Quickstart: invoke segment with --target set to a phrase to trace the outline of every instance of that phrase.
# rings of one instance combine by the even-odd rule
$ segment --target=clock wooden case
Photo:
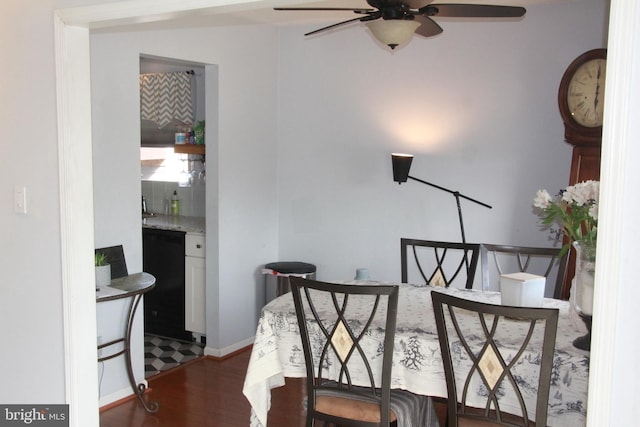
[[[600,180],[602,128],[602,123],[604,100],[604,86],[606,71],[606,49],[595,49],[586,52],[576,58],[569,66],[562,77],[558,94],[558,102],[560,111],[565,128],[565,141],[573,146],[572,162],[569,179],[569,185],[588,180]],[[571,250],[560,298],[569,299],[571,283],[575,269],[575,253]]]

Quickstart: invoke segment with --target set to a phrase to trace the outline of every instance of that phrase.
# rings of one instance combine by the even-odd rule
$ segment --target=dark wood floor
[[[100,427],[248,427],[250,417],[250,405],[242,393],[242,389],[251,351],[245,351],[224,360],[203,358],[150,378],[149,383],[150,390],[145,395],[148,399],[157,401],[161,407],[156,414],[147,414],[135,398],[100,412]],[[304,391],[304,379],[294,379],[286,378],[286,385],[272,390],[272,404],[268,420],[269,427],[303,427],[305,414],[303,407]]]

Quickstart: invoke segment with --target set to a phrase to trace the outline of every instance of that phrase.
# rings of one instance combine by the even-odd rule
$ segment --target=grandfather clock
[[[599,180],[600,174],[603,111],[604,101],[604,87],[606,67],[606,49],[595,49],[586,52],[576,58],[569,66],[562,77],[558,94],[558,104],[565,128],[565,141],[573,146],[573,153],[569,181],[569,185],[588,180]],[[575,252],[571,249],[561,296],[562,299],[569,299],[571,283],[575,270]]]

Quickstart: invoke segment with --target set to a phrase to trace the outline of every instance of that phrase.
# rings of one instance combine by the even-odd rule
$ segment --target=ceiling
[[[324,0],[320,1],[306,0],[262,0],[233,5],[187,11],[176,13],[153,16],[145,16],[143,21],[139,18],[129,18],[103,22],[92,26],[92,32],[110,32],[160,30],[217,26],[252,25],[259,24],[282,25],[289,25],[311,23],[332,23],[356,17],[351,11],[324,11],[320,12],[294,11],[274,11],[273,7],[279,6],[286,7],[296,6],[305,7],[352,7],[356,8],[369,7],[365,0]],[[580,0],[460,0],[456,1],[440,0],[434,0],[435,3],[490,4],[494,5],[525,6],[544,3],[566,3]],[[439,21],[454,18],[438,18]]]

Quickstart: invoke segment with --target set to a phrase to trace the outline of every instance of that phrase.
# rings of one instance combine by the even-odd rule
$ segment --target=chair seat
[[[337,389],[318,389],[316,393],[316,412],[353,420],[375,423],[380,423],[380,410],[379,405],[373,398],[363,394],[358,395],[350,394],[346,397]],[[390,399],[390,422],[397,422],[398,427],[439,427],[439,421],[430,397],[415,394],[405,390],[397,389],[392,389]]]
[[[348,419],[374,423],[380,423],[380,412],[379,405],[373,402],[369,402],[347,398],[332,396],[317,396],[316,401],[316,411],[322,413]],[[390,411],[390,421],[394,422],[398,419],[392,408]]]

